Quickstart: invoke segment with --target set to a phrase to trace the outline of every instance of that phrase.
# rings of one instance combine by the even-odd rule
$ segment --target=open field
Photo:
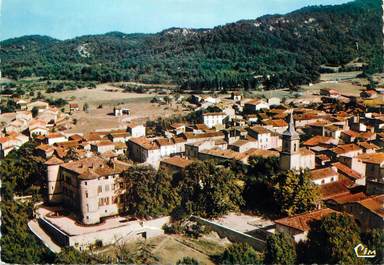
[[[164,235],[145,240],[152,246],[152,254],[159,259],[159,264],[176,264],[176,262],[184,257],[191,257],[199,261],[200,264],[210,265],[214,264],[211,258],[212,256],[220,254],[225,250],[225,248],[231,244],[227,239],[222,239],[214,232],[213,232],[198,239],[196,239],[180,235]],[[107,256],[115,257],[116,253],[116,250],[114,246],[109,246],[98,252]],[[136,242],[130,242],[125,247],[130,251],[135,251]]]
[[[336,90],[340,92],[345,95],[351,95],[358,96],[360,93],[364,88],[363,86],[360,86],[349,81],[342,81],[338,82],[322,82],[314,84],[311,86],[302,86],[305,95],[312,94],[318,94],[320,90],[320,89],[327,88],[331,88]]]
[[[352,72],[347,72],[331,73],[321,74],[320,76],[320,80],[323,81],[334,81],[341,80],[352,79],[362,73],[362,71],[350,71]]]

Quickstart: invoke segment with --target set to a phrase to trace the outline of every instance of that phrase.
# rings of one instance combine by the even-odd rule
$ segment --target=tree
[[[58,253],[55,259],[55,263],[60,264],[95,264],[94,260],[89,256],[87,252],[81,252],[77,250],[72,247],[66,247],[59,253]]]
[[[122,174],[125,179],[129,188],[126,193],[126,208],[128,213],[141,217],[156,217],[169,214],[179,203],[179,195],[172,183],[172,176],[163,170],[156,171],[150,166],[134,166]]]
[[[32,115],[32,117],[35,117],[33,118],[37,117],[39,110],[37,107],[33,107],[31,111]]]
[[[230,169],[219,166],[212,161],[202,161],[191,164],[187,167],[184,179],[182,180],[181,191],[182,200],[181,205],[186,214],[197,214],[206,217],[215,217],[225,214],[229,211],[238,210],[244,203],[243,199],[241,195],[242,189],[242,185]]]
[[[54,255],[31,233],[27,225],[32,211],[32,205],[18,203],[10,199],[2,197],[4,198],[0,204],[2,216],[1,221],[1,260],[8,263],[28,264],[37,263],[51,263]]]
[[[285,233],[277,233],[273,234],[267,238],[266,247],[266,252],[264,262],[267,264],[287,264],[285,265],[295,264],[296,260],[296,248],[295,243],[293,239],[289,234]]]
[[[199,263],[196,259],[189,257],[183,257],[183,258],[177,261],[176,264],[177,265],[199,265]]]
[[[83,111],[86,112],[88,112],[89,108],[89,104],[87,103],[88,102],[84,103],[83,107]]]
[[[219,258],[220,265],[221,264],[263,264],[262,260],[261,255],[257,252],[249,245],[245,243],[235,243],[226,249],[223,253]]]
[[[381,229],[373,229],[368,231],[367,231],[361,235],[362,240],[367,247],[371,250],[375,250],[376,252],[376,257],[367,259],[367,263],[368,262],[372,264],[384,264],[384,252],[383,254],[384,248],[384,231]]]
[[[352,217],[346,214],[337,213],[333,213],[319,220],[316,220],[310,223],[310,229],[307,236],[308,252],[313,254],[307,255],[305,263],[316,263],[323,264],[327,263],[332,264],[340,263],[345,264],[360,264],[365,263],[363,259],[357,257],[354,252],[354,247],[361,243],[359,232],[359,229]]]
[[[279,175],[276,179],[276,183],[273,188],[274,191],[273,194],[275,201],[279,208],[281,213],[290,216],[296,214],[303,213],[311,210],[315,210],[320,201],[320,194],[317,186],[310,180],[308,171],[295,172],[293,171],[288,171]]]

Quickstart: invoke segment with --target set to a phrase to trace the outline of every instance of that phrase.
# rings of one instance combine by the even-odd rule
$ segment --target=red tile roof
[[[338,213],[338,212],[328,208],[318,210],[314,211],[293,216],[280,219],[273,221],[277,224],[293,228],[298,230],[302,232],[308,231],[310,228],[310,222],[314,221],[315,220],[319,220],[324,217],[327,216],[332,213]]]

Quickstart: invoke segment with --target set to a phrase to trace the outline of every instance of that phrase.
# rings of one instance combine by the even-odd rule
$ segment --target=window
[[[108,192],[109,190],[109,185],[105,185],[105,191]]]
[[[324,178],[321,182],[321,184],[324,184],[325,182]]]
[[[84,185],[87,185],[87,182],[85,180]]]
[[[102,191],[102,186],[98,186],[98,193],[101,193]]]
[[[86,192],[85,195],[86,198],[88,198],[88,192]]]
[[[332,183],[334,181],[334,177],[332,177],[331,180]]]

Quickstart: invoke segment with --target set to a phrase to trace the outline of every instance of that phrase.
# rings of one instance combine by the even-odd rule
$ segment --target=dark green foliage
[[[223,254],[219,257],[219,263],[222,264],[263,264],[262,260],[261,255],[252,248],[252,247],[245,243],[235,243],[226,249]]]
[[[285,215],[292,215],[306,212],[315,209],[320,202],[320,197],[319,188],[310,180],[308,171],[296,173],[292,171],[287,171],[277,176],[275,183],[273,187],[273,194],[276,203],[281,213]]]
[[[7,189],[8,185],[12,193],[13,192],[24,195],[32,193],[30,189],[32,185],[40,186],[45,183],[45,167],[43,163],[43,159],[34,155],[34,149],[36,144],[32,142],[28,142],[22,146],[19,150],[15,150],[9,153],[7,157],[3,159],[0,165],[0,173],[2,180],[4,184],[3,189],[3,196],[8,196]]]
[[[295,243],[293,239],[289,234],[283,233],[277,233],[272,235],[267,238],[267,243],[265,256],[264,260],[265,264],[282,264],[286,265],[295,264],[296,260],[296,248]]]
[[[189,257],[183,257],[183,258],[177,261],[176,265],[199,265],[199,262],[193,258]]]
[[[215,217],[225,214],[229,211],[236,210],[242,205],[244,204],[241,194],[242,188],[232,171],[222,166],[217,166],[217,164],[212,161],[204,161],[202,162],[196,162],[187,167],[184,179],[182,180],[181,189],[181,194],[182,198],[181,205],[182,211],[187,214],[193,214],[200,215],[204,217]]]
[[[4,199],[4,196],[1,203],[1,240],[0,238],[1,245],[1,259],[3,262],[24,264],[41,263],[52,262],[53,255],[30,231],[27,225],[31,214],[32,205],[29,205],[18,203],[10,199]]]
[[[367,247],[371,250],[375,250],[376,252],[376,256],[377,257],[373,258],[366,259],[366,261],[372,264],[384,264],[384,230],[382,229],[373,229],[366,232],[361,235],[362,240]]]
[[[247,175],[246,173],[245,186],[243,196],[246,202],[246,210],[257,210],[261,211],[265,213],[271,213],[273,214],[276,210],[275,201],[273,197],[273,187],[275,179],[275,175],[280,171],[279,163],[279,159],[274,157],[269,158],[255,157],[249,157],[249,167]]]
[[[128,187],[126,194],[126,205],[125,205],[127,212],[139,217],[157,217],[168,214],[179,204],[179,195],[176,188],[172,184],[172,176],[161,170],[157,172],[150,166],[134,166],[124,173],[124,177],[126,180]]]
[[[66,247],[58,254],[57,255],[55,259],[55,263],[60,264],[97,264],[97,262],[89,256],[87,252],[81,252],[71,247]]]
[[[359,228],[351,216],[344,214],[337,214],[333,213],[317,221],[313,221],[310,225],[310,230],[308,234],[308,241],[307,255],[305,263],[332,264],[340,263],[345,264],[361,264],[365,263],[364,259],[356,257],[354,251],[354,247],[361,243],[359,232]]]
[[[0,53],[3,62],[2,69],[4,74],[15,79],[31,75],[42,76],[49,79],[109,81],[132,80],[148,83],[164,83],[171,82],[179,84],[182,88],[199,90],[205,88],[216,89],[236,87],[251,89],[256,88],[261,81],[268,87],[291,87],[318,79],[320,64],[344,64],[353,59],[359,57],[371,63],[366,72],[370,73],[380,69],[380,62],[375,62],[381,53],[382,38],[381,9],[379,0],[357,0],[351,3],[335,6],[308,7],[285,15],[264,16],[254,20],[247,20],[216,27],[210,30],[190,30],[186,35],[179,29],[171,29],[155,34],[125,34],[116,32],[93,36],[85,36],[63,41],[41,36],[28,36],[2,41]],[[79,51],[79,46],[89,52],[89,57]],[[53,86],[51,90],[60,90],[66,88]],[[257,75],[262,75],[261,80],[253,77]],[[265,79],[268,74],[271,79]]]

